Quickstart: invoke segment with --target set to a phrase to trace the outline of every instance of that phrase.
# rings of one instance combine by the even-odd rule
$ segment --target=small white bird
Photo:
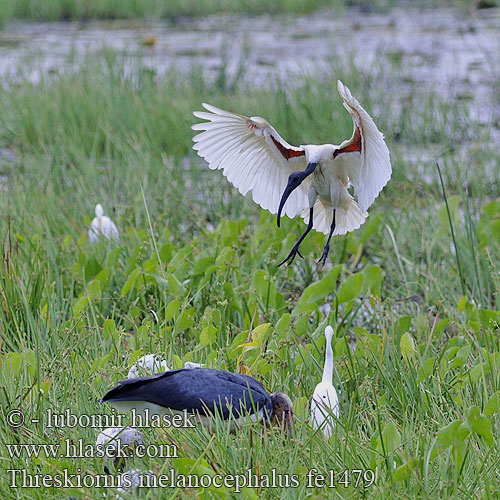
[[[322,380],[316,387],[313,394],[311,405],[311,417],[313,425],[316,429],[321,428],[326,437],[330,437],[333,432],[333,427],[335,424],[333,416],[338,418],[339,414],[339,403],[337,393],[332,383],[333,373],[333,353],[331,345],[333,334],[333,330],[331,326],[327,326],[325,330],[326,344],[326,348],[325,361]]]
[[[169,369],[165,359],[161,355],[153,354],[147,354],[138,359],[132,366],[129,371],[127,377],[129,379],[140,377],[149,376],[162,372],[168,371]]]
[[[203,131],[195,136],[193,149],[207,161],[210,169],[222,169],[225,176],[245,196],[250,190],[254,201],[277,216],[278,227],[282,212],[292,218],[300,215],[307,224],[307,228],[289,254],[279,265],[292,262],[297,254],[302,257],[299,250],[300,244],[312,228],[329,235],[323,253],[318,263],[325,264],[332,235],[341,235],[359,228],[368,215],[366,211],[390,179],[392,171],[388,149],[383,136],[367,112],[351,94],[348,88],[338,81],[338,90],[344,105],[353,118],[354,130],[352,137],[338,145],[329,144],[293,146],[286,142],[266,120],[260,117],[247,117],[228,112],[207,104],[202,104],[209,112],[194,112],[195,117],[209,121],[193,125],[192,130]],[[358,202],[354,201],[348,189],[352,183]]]
[[[103,209],[101,204],[97,204],[95,209],[95,213],[96,217],[92,221],[88,233],[89,238],[91,243],[95,243],[99,241],[100,237],[103,236],[108,239],[115,238],[115,239],[119,238],[119,232],[117,227],[113,221],[108,217],[103,215]]]

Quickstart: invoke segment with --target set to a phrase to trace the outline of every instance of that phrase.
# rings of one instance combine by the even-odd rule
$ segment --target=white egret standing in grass
[[[239,419],[245,421],[247,414],[253,420],[258,420],[265,424],[271,422],[279,424],[290,437],[293,433],[293,404],[288,396],[279,392],[269,394],[257,380],[247,375],[218,370],[202,368],[170,370],[153,376],[122,380],[102,397],[102,401],[109,402],[120,414],[134,409],[136,413],[146,412],[150,415],[174,415],[185,411],[199,416],[202,422],[207,423],[214,414],[219,414],[223,420],[231,420],[232,424],[238,423]]]
[[[314,427],[322,429],[325,436],[330,437],[333,431],[333,426],[335,425],[333,416],[339,417],[339,403],[337,393],[332,383],[333,375],[333,353],[331,345],[333,334],[333,330],[331,326],[327,326],[325,330],[326,344],[325,362],[324,365],[322,380],[316,387],[314,391],[311,403],[311,418]]]
[[[367,216],[366,211],[389,180],[392,172],[388,148],[381,133],[367,112],[351,94],[348,88],[338,81],[338,90],[344,105],[353,118],[354,130],[352,137],[338,145],[329,144],[293,146],[286,142],[265,119],[258,117],[247,117],[228,112],[207,104],[202,104],[209,112],[194,112],[195,117],[209,121],[193,125],[193,129],[201,132],[192,139],[197,143],[193,147],[212,169],[222,169],[225,176],[245,196],[250,190],[254,201],[277,216],[277,223],[279,227],[282,212],[293,218],[299,214],[307,224],[307,228],[287,256],[279,265],[292,262],[297,254],[302,257],[298,247],[312,228],[329,235],[319,263],[325,264],[332,235],[341,235],[359,228]],[[354,200],[348,190],[350,183],[354,188],[358,203]]]
[[[91,225],[88,232],[89,238],[92,243],[96,243],[102,235],[103,236],[108,239],[115,238],[119,238],[119,232],[117,227],[113,221],[108,217],[103,215],[104,212],[101,204],[97,204],[95,209],[95,213],[96,217],[92,220]]]

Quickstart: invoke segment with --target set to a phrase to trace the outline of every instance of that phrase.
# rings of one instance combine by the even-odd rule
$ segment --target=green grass
[[[368,489],[339,486],[328,493],[331,498],[495,498],[499,493],[494,474],[499,464],[497,437],[499,429],[499,232],[498,169],[488,172],[488,161],[499,156],[484,138],[487,131],[471,121],[463,103],[448,102],[418,89],[398,86],[397,70],[385,75],[382,65],[360,72],[355,66],[335,67],[319,81],[306,76],[283,90],[273,86],[257,90],[217,78],[211,83],[197,70],[185,75],[173,70],[163,79],[139,65],[128,68],[110,52],[103,60],[89,59],[79,72],[52,76],[36,85],[25,80],[3,82],[0,92],[0,147],[14,151],[17,160],[0,162],[0,175],[7,177],[0,195],[0,330],[1,334],[0,399],[2,416],[19,407],[26,413],[26,424],[15,430],[0,418],[2,471],[0,485],[1,498],[101,498],[104,490],[11,489],[6,469],[28,468],[31,473],[55,473],[65,468],[90,474],[103,473],[104,459],[8,458],[5,443],[63,443],[67,438],[93,444],[98,431],[87,427],[48,429],[43,418],[48,408],[80,414],[112,413],[98,398],[126,374],[130,365],[141,353],[162,352],[172,368],[189,359],[232,371],[246,369],[269,389],[289,393],[297,413],[295,440],[286,443],[278,431],[267,432],[263,443],[258,425],[231,436],[221,422],[213,435],[202,428],[172,432],[146,431],[146,441],[178,444],[179,459],[137,459],[133,465],[163,473],[174,467],[177,473],[266,473],[299,474],[298,488],[250,489],[244,498],[325,498],[325,489],[305,487],[307,470],[374,469],[378,477]],[[265,116],[290,143],[339,142],[351,135],[353,125],[334,88],[340,77],[371,113],[386,136],[392,156],[393,178],[372,207],[367,223],[357,232],[334,239],[331,253],[332,269],[322,270],[315,264],[326,238],[312,233],[301,248],[306,258],[290,268],[276,268],[304,228],[302,222],[286,220],[279,230],[273,217],[236,192],[218,172],[209,171],[192,151],[192,113],[204,101],[245,114]],[[322,376],[325,324],[334,326],[335,383],[341,395],[341,416],[329,441],[312,429],[308,420],[310,396]],[[121,240],[90,245],[86,234],[95,206],[99,201],[121,230]],[[193,498],[194,491],[182,489],[145,491],[144,498]],[[200,498],[234,498],[233,488],[199,491]],[[241,346],[253,329],[256,346],[244,354]],[[441,163],[446,205],[435,162]],[[356,337],[356,351],[349,348],[349,336]],[[461,281],[455,251],[460,255]]]
[[[162,19],[175,19],[188,16],[198,17],[214,14],[247,14],[254,15],[269,14],[273,15],[310,13],[322,9],[330,9],[340,13],[347,7],[353,6],[372,11],[384,11],[405,2],[398,0],[271,0],[267,1],[257,0],[167,0],[21,0],[2,0],[0,12],[0,23],[15,20],[44,21],[59,21],[99,19],[130,19],[139,18]],[[462,0],[419,0],[419,6],[440,6],[457,5],[461,7],[471,8],[470,2]]]
[[[299,13],[306,13],[318,9],[332,6],[332,1],[326,0],[273,0],[269,2],[263,2],[259,0],[240,0],[236,1],[220,0],[209,0],[202,2],[191,0],[171,0],[167,2],[160,0],[92,0],[88,1],[68,0],[23,0],[19,1],[3,0],[1,19],[5,21],[15,19],[39,20],[51,21],[97,19],[160,18],[177,18],[183,16],[200,16],[218,13],[247,13],[256,14],[269,13],[274,14],[282,12]],[[333,7],[343,3],[336,0],[334,0]]]

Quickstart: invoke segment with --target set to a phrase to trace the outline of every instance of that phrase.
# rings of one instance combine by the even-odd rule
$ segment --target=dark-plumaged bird
[[[366,211],[390,179],[392,171],[389,152],[383,136],[368,113],[352,95],[348,88],[338,80],[338,90],[345,108],[352,116],[354,127],[353,136],[339,145],[330,144],[293,146],[286,142],[266,120],[260,117],[248,117],[232,113],[207,104],[202,104],[208,112],[194,112],[194,116],[208,121],[194,125],[191,129],[202,132],[195,136],[193,149],[207,161],[210,169],[221,169],[229,181],[244,195],[251,191],[253,200],[263,208],[277,215],[277,223],[279,227],[282,212],[292,218],[300,215],[308,226],[287,257],[278,265],[292,262],[297,254],[302,257],[298,247],[312,228],[329,235],[319,263],[324,264],[328,255],[331,235],[341,235],[359,228],[368,215]],[[357,202],[353,198],[348,190],[352,184]]]
[[[288,396],[279,392],[269,394],[258,381],[247,375],[212,369],[199,368],[173,370],[151,376],[122,380],[103,397],[102,401],[108,402],[121,414],[135,409],[135,413],[142,413],[147,409],[150,415],[163,415],[180,413],[186,411],[197,415],[205,422],[209,422],[210,417],[218,413],[225,421],[232,418],[232,422],[237,423],[245,420],[248,415],[253,421],[257,420],[265,424],[270,422],[279,423],[290,437],[293,432],[293,404]]]

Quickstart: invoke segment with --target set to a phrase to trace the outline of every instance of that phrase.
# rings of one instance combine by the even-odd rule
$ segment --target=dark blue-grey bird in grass
[[[232,416],[235,423],[249,415],[252,420],[257,420],[265,424],[271,422],[280,424],[290,437],[293,433],[293,404],[288,396],[279,392],[269,394],[259,382],[248,375],[231,373],[226,371],[201,368],[197,369],[183,369],[173,370],[151,376],[122,380],[103,397],[102,401],[109,402],[117,411],[124,413],[135,409],[136,413],[141,413],[148,409],[150,415],[163,415],[179,413],[185,411],[196,414],[205,422],[217,412],[226,421]]]

